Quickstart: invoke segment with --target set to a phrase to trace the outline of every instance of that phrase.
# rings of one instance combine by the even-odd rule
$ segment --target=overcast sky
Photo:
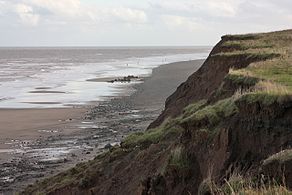
[[[0,46],[122,46],[133,45],[137,46],[142,45],[213,45],[220,39],[221,35],[225,34],[268,31],[292,28],[292,0],[0,0]]]

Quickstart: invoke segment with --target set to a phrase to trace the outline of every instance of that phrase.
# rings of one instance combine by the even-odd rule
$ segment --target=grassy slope
[[[41,193],[53,191],[64,186],[79,186],[79,188],[87,188],[93,185],[95,176],[94,172],[110,162],[117,161],[130,153],[134,151],[142,151],[147,148],[152,144],[156,144],[179,137],[186,125],[203,124],[197,134],[207,135],[207,139],[212,139],[212,135],[216,134],[216,127],[225,119],[238,112],[235,102],[244,99],[250,102],[257,101],[261,101],[266,104],[270,104],[276,101],[279,102],[285,98],[289,98],[292,93],[292,44],[292,31],[279,32],[264,34],[253,34],[247,35],[225,36],[227,40],[222,47],[225,51],[214,55],[224,56],[245,55],[249,58],[256,58],[257,62],[250,64],[248,67],[240,69],[231,69],[226,77],[239,86],[245,82],[253,85],[248,90],[242,91],[238,91],[230,97],[218,101],[214,103],[208,103],[208,100],[202,100],[186,107],[182,115],[174,119],[169,119],[163,123],[160,127],[143,132],[133,134],[127,137],[123,142],[120,147],[113,148],[108,152],[87,163],[80,164],[68,171],[60,174],[28,188],[26,193],[37,192]],[[291,193],[281,186],[276,185],[266,186],[241,185],[241,188],[236,189],[230,185],[230,181],[226,183],[230,193],[225,193],[224,186],[213,188],[223,194],[229,194],[234,192],[248,194],[262,194],[270,192],[282,192],[285,194]],[[169,160],[166,162],[165,169],[170,166],[180,168],[188,167],[189,163],[185,157],[183,147],[178,144],[169,152]],[[239,182],[245,182],[244,178]]]
[[[230,78],[243,80],[245,78],[247,82],[251,80],[247,78],[253,78],[253,81],[257,80],[258,81],[255,87],[250,92],[253,96],[250,97],[255,97],[254,94],[274,96],[279,96],[277,97],[292,95],[292,68],[291,64],[292,60],[292,48],[291,43],[292,39],[292,35],[291,31],[283,31],[281,32],[270,33],[262,34],[252,34],[248,36],[233,36],[230,41],[225,42],[223,46],[227,48],[236,48],[236,50],[229,52],[222,53],[221,55],[233,55],[246,54],[250,56],[256,56],[260,58],[267,59],[262,61],[256,62],[251,64],[247,67],[242,69],[231,69],[228,76]]]

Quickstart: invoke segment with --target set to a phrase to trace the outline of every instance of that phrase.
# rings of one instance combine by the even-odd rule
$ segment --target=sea
[[[107,79],[121,78],[130,75],[141,77],[146,77],[151,75],[153,68],[157,67],[161,65],[181,61],[186,61],[198,59],[205,59],[212,48],[207,47],[62,47],[4,48],[0,48],[0,108],[56,108],[78,106],[97,101],[103,101],[110,97],[114,97],[120,95],[128,86],[142,81],[137,80],[130,83],[112,82],[106,82]],[[93,80],[104,78],[104,82],[93,82]]]

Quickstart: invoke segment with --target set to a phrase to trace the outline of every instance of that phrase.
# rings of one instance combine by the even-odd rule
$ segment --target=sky
[[[272,31],[284,29],[288,29],[292,27],[292,0],[0,0],[0,46],[188,46],[213,45],[220,40],[220,37],[225,34],[231,34]]]

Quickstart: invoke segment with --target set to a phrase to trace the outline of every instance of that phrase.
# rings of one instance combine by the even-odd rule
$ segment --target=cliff
[[[72,169],[28,187],[22,194],[173,194],[221,194],[244,193],[248,194],[271,193],[292,193],[287,189],[292,188],[292,133],[291,129],[292,125],[292,54],[292,30],[259,34],[223,36],[221,41],[216,45],[201,68],[180,85],[174,94],[167,99],[164,111],[158,119],[152,123],[147,131],[133,134],[129,136],[122,142],[120,147],[116,147],[88,162],[79,164]]]

